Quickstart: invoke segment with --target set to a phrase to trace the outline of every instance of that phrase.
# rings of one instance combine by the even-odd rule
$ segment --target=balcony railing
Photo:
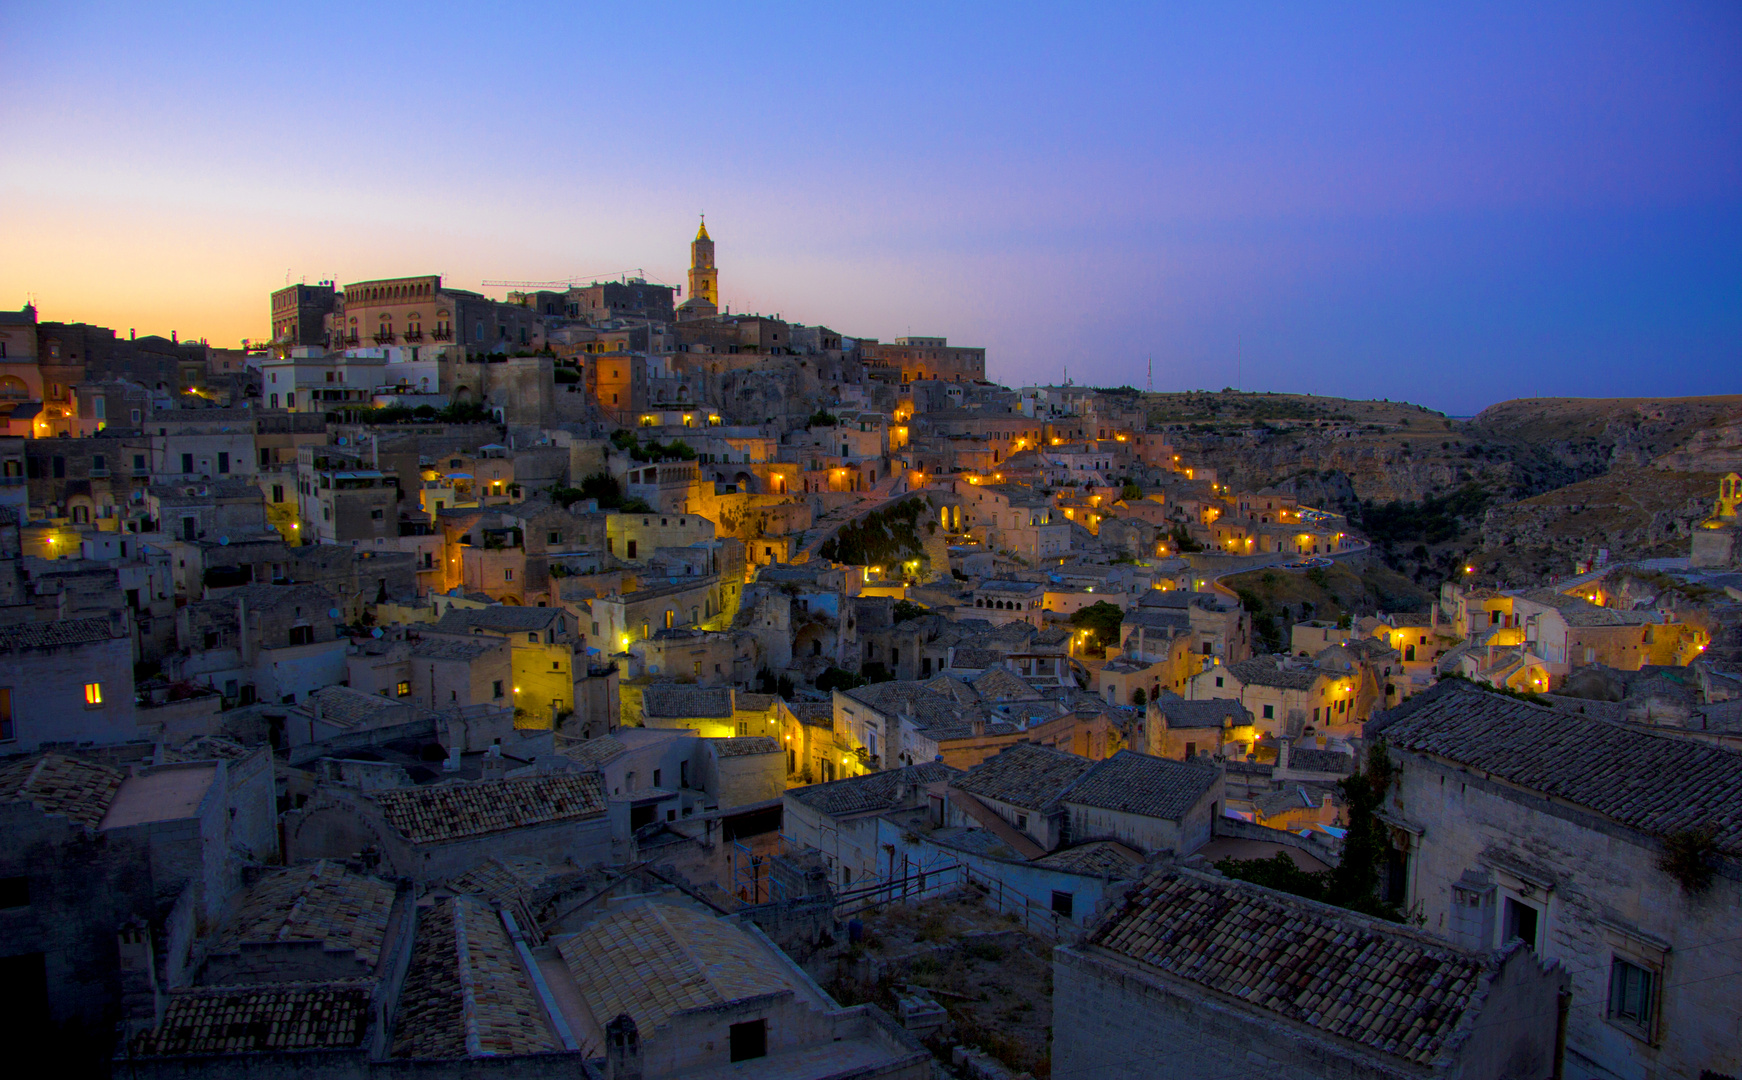
[[[357,346],[359,343],[359,335],[355,333],[350,333],[342,336],[342,340],[345,345],[352,346]]]
[[[384,345],[392,343],[395,339],[395,335],[390,332],[378,332],[371,336],[377,345]]]
[[[435,341],[448,341],[452,340],[452,331],[449,329],[438,327],[430,332],[431,339]]]
[[[421,341],[424,336],[421,330],[415,329],[409,329],[403,335],[404,340],[408,342]]]

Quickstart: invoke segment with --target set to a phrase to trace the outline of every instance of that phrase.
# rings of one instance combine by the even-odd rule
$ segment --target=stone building
[[[285,817],[286,855],[293,860],[317,858],[348,858],[369,851],[386,874],[437,884],[457,876],[489,857],[529,856],[587,867],[610,861],[610,827],[606,817],[606,796],[598,773],[562,773],[387,789],[366,794],[334,784],[323,784],[303,806]]]
[[[26,623],[0,627],[0,753],[30,753],[45,745],[112,745],[140,738],[134,691],[134,643],[124,613],[116,616]]]
[[[1564,1017],[1565,972],[1519,946],[1493,953],[1466,953],[1411,929],[1218,876],[1171,868],[1144,880],[1077,945],[1060,945],[1054,952],[1054,1075],[1144,1078],[1259,1077],[1298,1080],[1334,1076],[1360,1080],[1399,1080],[1404,1077],[1491,1078],[1556,1076],[1556,1020]]]
[[[270,310],[272,325],[272,344],[285,349],[294,346],[325,346],[328,342],[326,324],[335,309],[337,295],[332,282],[322,281],[313,286],[302,284],[291,285],[273,292],[270,297]]]
[[[1375,720],[1366,727],[1402,767],[1383,809],[1394,847],[1388,878],[1389,895],[1439,937],[1482,951],[1519,938],[1545,958],[1561,962],[1571,976],[1572,1001],[1567,1023],[1568,1076],[1600,1078],[1735,1074],[1742,1065],[1742,998],[1713,990],[1742,969],[1733,916],[1742,900],[1742,758],[1726,749],[1623,723],[1547,708],[1448,680]],[[1690,851],[1680,862],[1666,863],[1666,851]]]

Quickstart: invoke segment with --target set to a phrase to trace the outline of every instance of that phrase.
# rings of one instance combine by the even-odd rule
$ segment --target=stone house
[[[1227,666],[1213,666],[1192,677],[1188,685],[1187,699],[1232,698],[1251,711],[1256,727],[1266,735],[1297,735],[1310,726],[1318,729],[1355,723],[1354,709],[1356,680],[1351,674],[1324,669],[1289,657],[1260,656]]]
[[[1742,968],[1733,915],[1742,900],[1742,757],[1727,749],[1658,731],[1533,704],[1449,680],[1368,724],[1368,737],[1383,742],[1402,771],[1383,809],[1393,845],[1388,892],[1436,935],[1472,949],[1490,949],[1517,938],[1570,972],[1572,1000],[1567,1022],[1568,1076],[1605,1078],[1737,1073],[1742,1067],[1742,998],[1712,990]],[[1680,879],[1665,869],[1665,852],[1676,843],[1694,846]]]
[[[90,1060],[94,1047],[111,1045],[113,1021],[129,990],[159,979],[185,980],[197,925],[216,918],[239,883],[242,862],[277,858],[270,754],[242,752],[122,769],[58,754],[19,758],[0,768],[0,885],[7,902],[0,923],[0,971],[6,979],[12,1024],[31,1024],[37,1052],[54,1053],[66,1065]]]
[[[1489,1078],[1558,1076],[1555,1025],[1568,975],[1518,945],[1498,952],[1465,952],[1411,929],[1226,878],[1175,868],[1147,878],[1093,928],[1083,943],[1054,949],[1054,1075],[1156,1078],[1183,1076],[1344,1077],[1350,1080],[1399,1080],[1404,1077]]]
[[[31,753],[45,745],[105,745],[129,742],[141,737],[134,688],[134,643],[124,613],[115,616],[26,623],[0,627],[0,753]]]
[[[1259,737],[1252,713],[1237,699],[1227,698],[1184,699],[1172,693],[1148,702],[1144,713],[1142,745],[1146,754],[1178,760],[1191,760],[1200,756],[1219,757],[1230,751],[1239,756],[1249,753]]]
[[[925,763],[796,788],[785,792],[782,830],[796,848],[813,848],[824,855],[832,884],[842,888],[862,883],[884,873],[878,841],[878,818],[893,810],[929,807],[941,818],[945,785],[961,772],[940,762]]]
[[[610,826],[606,816],[606,796],[599,774],[569,772],[397,788],[366,793],[323,783],[303,806],[287,815],[285,827],[287,855],[291,860],[350,857],[368,851],[385,874],[438,883],[455,877],[488,857],[529,856],[587,867],[611,861]]]
[[[343,681],[346,669],[346,642],[339,637],[334,623],[342,614],[328,591],[316,585],[276,585],[255,583],[231,590],[221,597],[187,604],[176,612],[179,654],[165,658],[165,673],[172,678],[189,680],[220,690],[228,700],[248,702],[254,700],[292,704],[316,690]]]
[[[507,693],[526,727],[549,727],[562,722],[586,696],[583,684],[603,670],[589,663],[575,620],[564,608],[492,605],[481,608],[451,606],[436,623],[422,630],[425,641],[437,638],[469,640],[475,637],[505,638],[509,645],[512,676]],[[494,701],[494,678],[490,692]]]

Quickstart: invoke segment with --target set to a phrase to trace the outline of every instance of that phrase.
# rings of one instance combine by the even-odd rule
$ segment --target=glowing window
[[[86,683],[84,688],[86,705],[91,706],[99,706],[103,703],[101,683]]]

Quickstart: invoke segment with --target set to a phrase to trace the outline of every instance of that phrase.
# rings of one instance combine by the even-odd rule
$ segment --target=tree
[[[893,613],[893,623],[898,624],[905,621],[922,617],[929,611],[924,606],[905,599],[895,602]]]
[[[1183,553],[1200,552],[1204,550],[1203,545],[1191,538],[1184,524],[1176,524],[1170,534],[1170,538],[1177,552]]]
[[[1079,610],[1070,616],[1070,624],[1091,633],[1086,646],[1093,650],[1101,650],[1118,645],[1120,641],[1120,629],[1123,619],[1123,611],[1115,605],[1105,601],[1099,602]]]
[[[1132,691],[1131,700],[1134,707],[1143,708],[1147,703],[1147,696],[1145,690],[1141,687],[1137,687]]]
[[[1123,486],[1120,493],[1120,499],[1128,502],[1140,500],[1143,496],[1143,490],[1138,484],[1128,481]]]
[[[846,690],[865,685],[866,680],[859,675],[841,668],[830,665],[816,680],[816,686],[818,690],[829,692],[836,690]]]
[[[814,427],[832,427],[837,426],[839,422],[836,416],[823,409],[819,409],[806,420],[806,429]]]

